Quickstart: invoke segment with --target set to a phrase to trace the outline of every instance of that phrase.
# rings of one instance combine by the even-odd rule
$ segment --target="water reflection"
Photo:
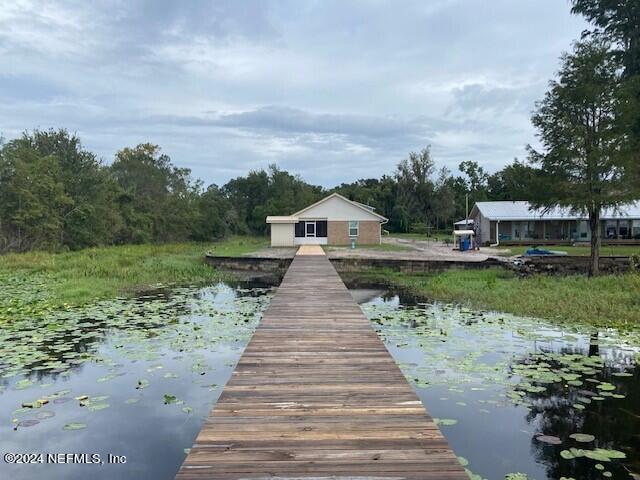
[[[211,406],[215,402],[270,299],[270,289],[220,284],[212,287],[193,287],[156,290],[135,299],[118,299],[77,310],[54,312],[44,320],[21,319],[0,330],[0,408],[4,414],[0,435],[0,452],[75,453],[99,453],[103,459],[109,454],[127,456],[125,465],[12,465],[0,462],[0,478],[27,479],[37,478],[66,479],[82,478],[113,479],[173,478]]]
[[[363,308],[432,415],[440,420],[442,429],[455,452],[469,462],[468,468],[480,478],[503,478],[510,473],[520,472],[532,479],[584,479],[633,478],[629,472],[640,473],[640,369],[637,365],[640,340],[639,332],[594,331],[586,325],[555,325],[549,322],[495,313],[473,311],[448,305],[419,303],[416,298],[401,298],[391,292],[363,303]],[[585,454],[597,457],[605,454],[595,449],[615,450],[614,456],[626,455],[626,459],[587,458]],[[576,433],[592,434],[595,438],[592,442],[579,442],[569,436]]]

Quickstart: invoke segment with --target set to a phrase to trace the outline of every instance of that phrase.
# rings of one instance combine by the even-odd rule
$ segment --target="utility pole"
[[[468,193],[466,193],[465,196],[466,210],[465,208],[466,213],[465,220],[465,227],[468,231],[468,218],[469,214],[468,203]]]

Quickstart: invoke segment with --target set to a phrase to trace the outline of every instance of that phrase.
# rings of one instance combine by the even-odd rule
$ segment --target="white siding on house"
[[[371,220],[380,221],[380,217],[361,208],[337,196],[334,196],[306,210],[300,212],[295,215],[302,219],[326,219],[332,221],[364,221]]]
[[[290,223],[271,223],[271,247],[294,247],[294,224]]]

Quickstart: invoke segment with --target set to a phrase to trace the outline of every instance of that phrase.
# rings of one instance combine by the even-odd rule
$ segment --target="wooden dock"
[[[468,479],[447,442],[324,254],[316,255],[305,249],[295,257],[262,320],[176,477],[180,480],[215,479],[311,478],[334,479]]]

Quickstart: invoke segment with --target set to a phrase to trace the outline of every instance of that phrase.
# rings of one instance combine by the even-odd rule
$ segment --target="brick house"
[[[306,244],[329,245],[350,245],[353,239],[359,245],[380,244],[382,227],[388,220],[384,217],[376,213],[374,208],[348,199],[339,194],[334,193],[311,205],[289,216],[268,216],[265,221],[270,225],[271,247],[287,247]]]

